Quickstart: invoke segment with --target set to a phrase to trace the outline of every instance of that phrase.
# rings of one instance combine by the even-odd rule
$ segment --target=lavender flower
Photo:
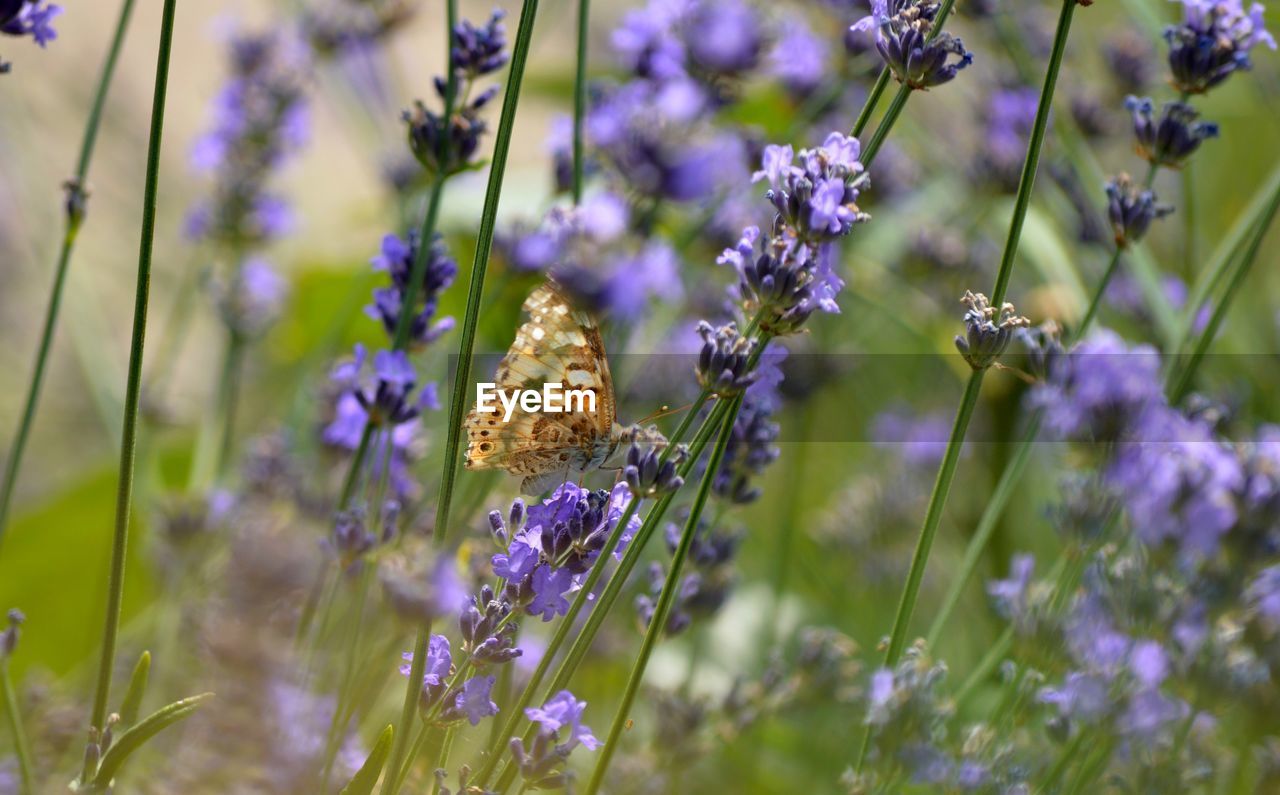
[[[429,173],[449,175],[471,168],[480,140],[488,127],[479,114],[497,94],[498,86],[492,86],[478,93],[473,90],[477,79],[501,68],[507,62],[505,31],[501,21],[505,13],[498,9],[485,26],[478,28],[468,21],[462,21],[453,29],[452,52],[458,79],[456,99],[462,98],[466,101],[454,105],[452,117],[448,120],[419,101],[401,116],[407,128],[410,148],[416,158]],[[447,78],[437,77],[433,85],[441,105],[445,104],[449,87]]]
[[[738,283],[731,290],[730,295],[739,302],[749,316],[761,313],[760,327],[776,334],[792,333],[799,329],[814,311],[838,313],[839,309],[835,297],[845,284],[836,274],[831,263],[834,253],[830,245],[821,246],[817,250],[793,237],[790,230],[784,229],[781,235],[762,240],[758,227],[747,227],[736,247],[724,251],[716,262],[732,265],[739,275]]]
[[[628,450],[623,472],[623,478],[632,494],[642,497],[655,497],[676,491],[683,485],[683,478],[677,475],[678,466],[688,457],[687,446],[681,445],[663,462],[660,451],[651,445],[638,444],[633,442]],[[632,434],[637,438],[643,438],[642,433],[638,431]]]
[[[1060,438],[1101,441],[1117,441],[1144,425],[1146,416],[1163,403],[1158,357],[1155,350],[1147,346],[1130,347],[1114,332],[1100,329],[1067,354],[1055,356],[1048,365],[1048,378],[1033,389],[1030,396],[1032,406],[1045,410],[1045,427]]]
[[[1154,191],[1134,185],[1127,174],[1122,174],[1107,183],[1105,188],[1108,199],[1108,215],[1111,222],[1117,247],[1123,249],[1141,240],[1152,222],[1173,212],[1174,208],[1170,205],[1158,203]]]
[[[1168,61],[1175,87],[1185,94],[1203,93],[1220,84],[1236,71],[1249,69],[1251,65],[1251,51],[1258,44],[1264,44],[1274,50],[1277,46],[1274,37],[1266,31],[1263,20],[1264,8],[1261,3],[1253,3],[1247,13],[1241,0],[1182,0],[1185,10],[1183,23],[1166,28],[1164,36],[1170,47]]]
[[[669,636],[678,635],[696,619],[709,617],[718,611],[727,601],[735,580],[733,562],[742,538],[742,533],[717,530],[701,520],[694,532],[686,562],[686,571],[677,587],[676,597],[663,630]],[[643,626],[647,627],[652,621],[667,576],[661,564],[654,562],[649,569],[650,593],[637,596],[636,608]],[[675,523],[669,523],[664,534],[669,554],[674,554],[679,544],[684,527]]]
[[[1139,153],[1152,164],[1175,168],[1179,167],[1200,145],[1202,141],[1218,136],[1218,127],[1215,123],[1197,121],[1199,114],[1192,106],[1182,102],[1165,103],[1158,118],[1153,117],[1154,105],[1150,99],[1130,96],[1125,101],[1125,107],[1133,113],[1135,135]]]
[[[972,63],[973,57],[964,47],[960,39],[943,30],[936,35],[930,33],[941,4],[927,0],[872,0],[872,14],[856,22],[851,29],[858,32],[876,31],[876,49],[899,82],[917,90],[923,90],[949,82],[962,70]]]
[[[757,65],[764,46],[764,36],[757,10],[742,0],[694,0],[681,22],[682,36],[691,67],[718,76],[739,75],[752,69]]]
[[[499,710],[498,705],[491,700],[491,692],[497,678],[492,675],[481,675],[470,678],[445,699],[445,705],[440,714],[442,722],[450,723],[465,718],[471,726],[477,726],[484,718],[498,714]]]
[[[197,203],[188,214],[187,230],[193,238],[212,241],[232,252],[267,242],[287,232],[294,222],[286,202],[267,190],[268,179],[306,143],[309,133],[309,112],[304,90],[309,64],[301,44],[283,33],[273,32],[255,35],[241,34],[230,42],[231,77],[214,102],[212,128],[195,142],[190,160],[197,170],[215,174],[212,196]]]
[[[856,223],[866,222],[870,216],[860,210],[856,202],[860,188],[866,181],[859,159],[860,145],[857,139],[833,131],[819,148],[801,150],[797,157],[790,146],[766,146],[763,156],[762,168],[753,175],[752,181],[767,180],[771,187],[767,196],[777,210],[779,221],[788,225],[800,240],[814,245],[833,240],[848,234]]]
[[[788,16],[781,21],[780,29],[769,55],[769,71],[791,91],[801,95],[807,95],[818,87],[828,72],[829,46],[825,39],[815,34],[808,24],[802,19]]]
[[[505,26],[501,23],[506,13],[500,9],[496,9],[484,27],[476,27],[469,21],[463,20],[456,25],[453,32],[452,57],[454,68],[471,79],[495,72],[503,67],[510,58],[504,50],[507,44]]]
[[[697,373],[699,382],[705,390],[721,396],[731,396],[744,390],[754,382],[757,374],[749,368],[756,341],[740,334],[735,324],[731,323],[714,329],[709,323],[701,321],[696,328],[703,341],[697,364]]]
[[[374,270],[387,272],[391,280],[391,286],[374,290],[374,303],[365,308],[366,314],[381,323],[389,336],[395,336],[409,292],[414,263],[419,254],[418,234],[411,231],[405,240],[390,233],[383,238],[380,254],[371,260]],[[453,327],[453,319],[447,317],[433,322],[439,295],[453,283],[457,273],[457,264],[448,254],[441,237],[437,234],[425,255],[427,259],[421,283],[417,288],[408,337],[412,346],[421,346],[430,344]]]
[[[516,625],[507,620],[512,611],[511,602],[498,599],[491,588],[486,585],[464,608],[459,618],[459,626],[463,641],[462,649],[470,654],[473,662],[478,665],[507,663],[521,655],[521,650],[515,646]]]
[[[424,664],[422,691],[420,697],[420,707],[424,712],[431,709],[444,695],[453,666],[450,643],[447,637],[438,634],[430,636],[426,660]],[[408,677],[412,672],[413,652],[404,652],[401,657],[405,662],[399,669],[400,675]]]
[[[354,358],[335,367],[330,378],[350,392],[367,414],[368,422],[376,427],[401,425],[417,418],[423,409],[434,409],[439,407],[434,385],[426,385],[414,401],[413,392],[417,384],[417,375],[406,353],[402,351],[381,350],[375,353],[372,364],[373,380],[367,379],[363,374],[367,353],[364,345],[356,344],[354,351]]]
[[[593,751],[602,745],[589,728],[581,723],[587,702],[578,700],[567,690],[561,690],[541,707],[525,708],[526,717],[539,728],[527,751],[522,738],[513,738],[509,745],[527,789],[551,789],[564,787],[568,782],[568,773],[563,770],[563,766],[571,752],[580,745]]]
[[[997,361],[1012,340],[1015,330],[1029,326],[1029,320],[1017,315],[1013,304],[1005,303],[998,309],[989,305],[988,300],[982,293],[976,294],[967,291],[961,301],[968,307],[964,317],[967,332],[965,336],[956,336],[955,341],[956,348],[975,371],[985,370]]]
[[[504,599],[547,621],[567,612],[570,604],[564,595],[577,587],[580,580],[596,561],[600,551],[614,532],[631,497],[628,485],[620,482],[612,491],[588,491],[566,481],[547,499],[520,511],[512,510],[510,525],[502,521],[499,533],[510,540],[505,552],[494,555],[491,561],[495,574],[505,580]],[[621,551],[639,526],[639,518],[633,515],[615,550]]]

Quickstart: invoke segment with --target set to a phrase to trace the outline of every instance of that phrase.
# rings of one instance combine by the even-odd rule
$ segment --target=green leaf
[[[206,700],[212,697],[214,693],[205,693],[174,702],[156,711],[120,735],[103,758],[92,784],[94,791],[105,791],[127,758],[164,729],[188,717]]]
[[[374,789],[391,749],[394,731],[393,726],[388,724],[380,734],[373,748],[361,768],[341,791],[341,795],[369,795]]]
[[[149,671],[151,664],[151,656],[149,651],[143,651],[134,668],[124,697],[119,712],[122,727],[127,728],[132,726],[137,722],[142,700],[144,696],[149,680]]]

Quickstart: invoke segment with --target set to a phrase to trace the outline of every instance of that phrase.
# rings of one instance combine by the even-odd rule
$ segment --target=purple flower
[[[1027,554],[1014,555],[1010,568],[1010,578],[1005,580],[993,580],[987,584],[987,592],[1001,615],[1017,624],[1023,623],[1028,613],[1028,591],[1035,564],[1034,556]]]
[[[858,208],[859,189],[865,180],[862,165],[858,160],[860,145],[857,139],[833,131],[819,147],[802,150],[794,157],[790,147],[767,146],[762,159],[762,168],[753,175],[753,181],[767,179],[771,187],[766,196],[778,211],[779,219],[787,224],[801,240],[816,244],[836,239],[850,232],[854,224],[866,221],[870,217]]]
[[[805,21],[788,15],[782,21],[779,33],[770,54],[770,72],[780,80],[791,91],[802,94],[807,94],[817,87],[827,73],[829,53],[827,41],[815,34]]]
[[[1154,640],[1143,640],[1135,643],[1130,653],[1129,666],[1135,677],[1142,687],[1150,689],[1158,687],[1164,680],[1169,672],[1169,660],[1162,646]]]
[[[1109,687],[1107,682],[1099,676],[1076,671],[1068,674],[1062,686],[1057,688],[1043,688],[1038,695],[1040,702],[1056,706],[1062,716],[1087,722],[1092,722],[1100,718],[1108,712],[1111,705]]]
[[[1148,414],[1163,406],[1163,392],[1159,373],[1160,363],[1156,351],[1148,346],[1129,346],[1116,334],[1108,330],[1098,330],[1067,354],[1054,357],[1049,364],[1048,378],[1032,389],[1030,396],[1031,405],[1044,411],[1046,429],[1060,438],[1100,441],[1115,441],[1131,434],[1143,425]]]
[[[531,576],[538,564],[540,552],[525,540],[517,539],[512,542],[507,553],[495,554],[492,558],[492,566],[495,575],[510,581],[520,582]]]
[[[596,750],[602,745],[589,728],[581,723],[587,702],[576,699],[569,690],[561,690],[541,707],[526,708],[525,715],[531,722],[539,724],[541,731],[559,737],[561,730],[568,729],[561,744],[570,750],[581,744],[589,750]]]
[[[732,75],[751,70],[757,63],[764,43],[760,20],[754,8],[741,0],[698,0],[681,25],[684,42],[692,61],[699,67],[713,73]]]
[[[867,697],[868,705],[868,713],[867,722],[872,725],[877,725],[886,723],[891,715],[892,705],[895,693],[893,672],[885,668],[881,668],[872,675]]]
[[[381,323],[388,336],[396,334],[410,286],[415,261],[419,254],[418,234],[411,232],[405,240],[390,233],[383,238],[380,253],[371,260],[374,269],[389,274],[391,287],[374,290],[374,304],[366,307],[365,313]],[[428,345],[453,327],[453,319],[449,318],[433,321],[440,294],[452,284],[457,275],[457,264],[449,255],[440,236],[436,234],[427,252],[421,280],[415,292],[415,303],[409,323],[408,340],[415,346]]]
[[[444,693],[448,677],[452,669],[452,659],[450,643],[446,636],[435,634],[430,637],[426,659],[424,664],[422,693],[420,699],[420,704],[423,709],[428,709],[434,705]],[[399,669],[400,675],[408,677],[412,671],[413,652],[404,652],[401,658],[406,661]]]
[[[494,72],[506,64],[509,58],[505,50],[506,45],[505,30],[502,20],[506,13],[500,9],[496,9],[484,27],[477,27],[467,20],[463,20],[456,25],[453,32],[452,55],[454,67],[472,78]]]
[[[533,600],[528,605],[529,614],[540,615],[543,621],[550,621],[558,615],[565,615],[569,608],[569,601],[562,595],[573,586],[573,575],[567,568],[554,568],[548,564],[542,564],[533,572],[532,583]]]
[[[876,48],[898,81],[914,89],[926,89],[949,82],[962,70],[972,63],[973,58],[959,39],[944,31],[932,36],[931,29],[940,6],[927,0],[873,0],[871,15],[856,22],[850,30],[861,32],[876,28]],[[953,54],[957,59],[947,61]]]
[[[1187,94],[1203,93],[1220,84],[1237,70],[1248,70],[1251,66],[1251,51],[1257,44],[1263,44],[1274,50],[1277,46],[1274,37],[1266,31],[1263,20],[1264,8],[1261,3],[1253,3],[1246,13],[1241,0],[1182,0],[1185,10],[1183,24],[1167,27],[1164,36],[1169,45],[1168,61],[1175,87]]]
[[[491,691],[496,681],[496,677],[492,675],[482,675],[469,678],[457,693],[451,709],[446,709],[441,716],[447,720],[465,717],[472,726],[478,725],[484,718],[498,714],[499,710],[498,705],[491,700]]]
[[[936,412],[918,416],[896,411],[885,411],[872,420],[871,439],[878,448],[897,451],[907,465],[925,467],[934,467],[942,460],[950,434],[951,420],[946,414]]]
[[[1270,633],[1274,634],[1280,632],[1280,565],[1274,565],[1262,570],[1248,586],[1245,596],[1250,609],[1256,614]]]
[[[1219,136],[1219,129],[1217,123],[1198,121],[1199,112],[1189,104],[1180,101],[1168,102],[1163,105],[1159,116],[1154,116],[1154,105],[1150,99],[1130,96],[1125,99],[1125,107],[1132,112],[1133,127],[1139,153],[1152,164],[1176,168],[1181,166],[1199,147],[1202,141]]]

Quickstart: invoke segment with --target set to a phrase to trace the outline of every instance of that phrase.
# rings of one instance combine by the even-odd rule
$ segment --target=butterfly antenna
[[[664,417],[680,413],[690,409],[694,405],[692,403],[673,409],[668,406],[664,405],[657,411],[638,421],[637,424],[645,424]]]

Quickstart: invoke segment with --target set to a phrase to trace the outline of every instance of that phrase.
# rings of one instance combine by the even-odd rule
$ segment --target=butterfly
[[[502,393],[513,395],[528,391],[542,391],[545,384],[560,384],[566,389],[589,391],[595,396],[590,402],[565,400],[564,410],[515,411],[505,418],[502,405],[472,409],[465,421],[468,443],[464,463],[468,470],[501,469],[523,477],[521,491],[534,496],[595,469],[617,469],[632,439],[655,442],[656,431],[625,428],[617,423],[614,389],[600,329],[589,314],[575,307],[563,288],[552,280],[537,288],[521,306],[528,319],[518,329],[513,342],[497,369],[494,385]]]

